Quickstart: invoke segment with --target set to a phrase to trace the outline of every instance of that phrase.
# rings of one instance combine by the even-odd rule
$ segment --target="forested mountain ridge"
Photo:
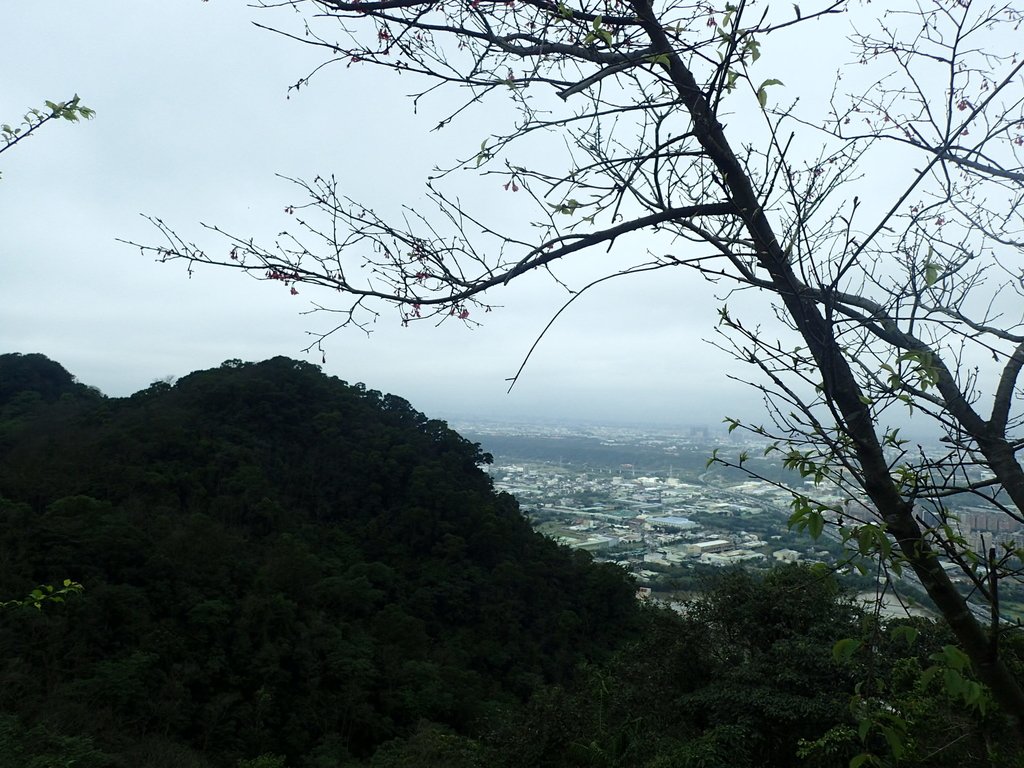
[[[279,358],[253,365],[236,361],[119,399],[102,398],[41,355],[5,355],[0,357],[0,599],[23,595],[35,585],[70,578],[85,584],[83,596],[41,613],[26,609],[0,623],[0,710],[19,714],[11,729],[40,727],[53,737],[81,737],[98,755],[79,764],[156,764],[148,751],[183,750],[218,766],[263,753],[322,758],[329,764],[364,755],[423,720],[463,730],[494,706],[519,701],[542,683],[563,680],[580,659],[598,656],[635,627],[638,613],[630,584],[619,569],[598,565],[533,533],[511,496],[495,494],[479,464],[490,458],[439,421],[429,420],[403,400],[324,376],[315,365]]]
[[[234,361],[120,399],[106,398],[42,355],[0,355],[0,602],[19,599],[36,586],[74,579],[86,588],[65,602],[0,608],[0,768],[698,768],[827,768],[851,764],[882,766],[1024,766],[1024,753],[986,693],[970,707],[943,685],[949,675],[924,673],[952,646],[943,628],[919,621],[883,625],[843,598],[830,574],[792,565],[754,574],[727,570],[680,614],[637,604],[627,574],[535,534],[510,496],[496,493],[479,465],[490,459],[479,447],[395,397],[326,377],[316,366],[279,357],[256,365]],[[1020,669],[1019,637],[1006,635],[1002,652]]]

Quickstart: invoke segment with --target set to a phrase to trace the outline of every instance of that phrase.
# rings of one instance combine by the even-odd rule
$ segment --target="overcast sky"
[[[296,177],[335,174],[348,194],[373,205],[423,204],[422,182],[432,167],[468,154],[494,127],[479,113],[441,133],[431,132],[445,104],[428,104],[414,115],[407,80],[377,70],[334,68],[289,100],[286,89],[321,61],[319,52],[252,26],[253,18],[272,24],[275,19],[232,1],[43,3],[6,2],[0,32],[0,59],[5,75],[0,97],[0,119],[14,123],[27,108],[79,95],[97,114],[88,124],[47,124],[36,136],[0,156],[0,351],[43,352],[110,396],[124,396],[166,375],[178,376],[234,358],[257,360],[284,354],[320,363],[319,354],[304,355],[308,331],[329,328],[331,317],[301,314],[312,300],[332,300],[305,287],[294,297],[280,286],[202,267],[189,279],[183,264],[160,265],[116,239],[158,243],[158,235],[139,214],[157,215],[183,233],[207,243],[200,221],[265,241],[289,223],[282,208],[298,196],[277,174]],[[679,270],[607,283],[578,300],[543,340],[514,391],[507,395],[505,379],[515,373],[533,341],[567,295],[543,277],[527,279],[490,298],[501,306],[477,329],[424,323],[405,328],[386,310],[369,339],[357,330],[340,331],[327,342],[326,373],[405,397],[436,418],[564,419],[611,423],[717,424],[724,415],[756,416],[760,402],[753,391],[726,378],[738,370],[727,355],[702,340],[713,337],[718,300],[710,287],[691,274]],[[823,69],[811,85],[826,93],[831,84]],[[618,264],[614,252],[597,270]]]

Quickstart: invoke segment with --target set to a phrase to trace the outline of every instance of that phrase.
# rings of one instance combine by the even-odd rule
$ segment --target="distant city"
[[[759,458],[765,443],[717,425],[670,429],[471,422],[455,425],[458,431],[495,457],[489,469],[496,488],[514,495],[537,530],[566,545],[591,552],[596,559],[617,562],[634,573],[641,593],[672,603],[686,598],[712,570],[723,566],[766,567],[774,563],[799,562],[820,563],[838,571],[841,580],[865,602],[877,602],[883,587],[875,574],[865,575],[844,564],[847,558],[835,527],[827,526],[819,539],[788,528],[792,496],[787,490],[733,469],[707,463],[716,448],[724,457],[746,449]],[[994,542],[1024,546],[1024,530],[1018,522],[983,507],[958,508],[961,532],[975,552]],[[880,610],[893,615],[930,615],[928,599],[912,574],[905,574],[888,585]],[[798,486],[805,481],[769,457],[756,459],[758,474]],[[1007,584],[1003,602],[1004,613],[1012,618],[1024,616],[1024,597]],[[817,487],[815,498],[840,500],[839,492]]]

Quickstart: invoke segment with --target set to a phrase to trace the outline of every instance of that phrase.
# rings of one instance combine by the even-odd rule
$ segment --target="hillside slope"
[[[565,680],[579,660],[599,656],[637,625],[631,586],[621,571],[562,548],[532,532],[511,496],[495,494],[480,464],[490,459],[440,422],[429,420],[402,399],[332,379],[310,364],[279,358],[253,365],[236,361],[119,399],[108,399],[74,381],[60,366],[38,355],[2,355],[0,370],[0,600],[26,594],[34,585],[72,578],[86,586],[83,595],[40,612],[28,608],[6,613],[0,627],[0,737],[10,743],[52,743],[83,765],[228,765],[264,753],[286,755],[297,765],[336,765],[351,756],[366,757],[380,744],[428,720],[465,732],[497,706],[521,700],[542,684]]]

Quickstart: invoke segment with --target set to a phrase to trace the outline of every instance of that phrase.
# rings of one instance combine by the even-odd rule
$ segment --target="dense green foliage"
[[[870,766],[919,766],[955,768],[965,765],[1007,768],[1024,766],[1024,755],[989,700],[983,713],[949,696],[940,679],[921,674],[950,637],[939,625],[918,620],[879,625],[842,598],[832,577],[805,566],[782,566],[762,576],[743,571],[720,571],[682,616],[652,608],[644,611],[644,631],[604,662],[586,665],[569,685],[545,685],[525,706],[507,712],[485,735],[471,739],[427,724],[409,737],[388,743],[374,757],[373,766],[384,768],[796,768],[843,768],[860,757]],[[902,725],[899,760],[877,724],[879,712]],[[871,637],[849,660],[837,662],[832,649],[841,639]],[[918,636],[908,644],[899,628],[912,626]]]
[[[927,673],[950,640],[928,623],[918,623],[913,644],[844,602],[831,576],[791,566],[760,575],[722,571],[682,615],[637,604],[627,575],[533,533],[511,496],[493,493],[480,448],[396,398],[326,377],[314,366],[281,358],[258,364],[234,362],[120,399],[107,399],[40,355],[0,355],[0,601],[16,601],[0,611],[0,768],[127,768],[334,768],[366,764],[376,768],[469,768],[842,766],[858,755],[874,755],[876,765],[1009,766],[1018,752],[987,696],[979,709],[950,696],[942,675]],[[38,606],[22,599],[40,584],[61,585],[68,578],[85,590]],[[888,737],[897,723],[899,763]],[[1011,637],[1003,652],[1016,658]]]
[[[8,733],[35,728],[87,740],[128,763],[157,764],[139,751],[164,751],[167,743],[219,765],[269,752],[305,759],[304,765],[334,765],[349,754],[361,757],[425,719],[463,731],[498,704],[520,701],[540,684],[564,679],[579,659],[597,654],[636,623],[632,588],[617,568],[599,566],[533,533],[510,496],[494,494],[478,464],[488,458],[440,422],[427,420],[402,399],[331,380],[312,365],[279,358],[255,366],[235,362],[118,400],[101,398],[44,357],[0,357],[0,584],[4,597],[26,595],[35,585],[70,578],[86,586],[83,595],[45,612],[27,608],[5,613],[0,628],[0,709],[19,713],[23,726],[7,721]]]

